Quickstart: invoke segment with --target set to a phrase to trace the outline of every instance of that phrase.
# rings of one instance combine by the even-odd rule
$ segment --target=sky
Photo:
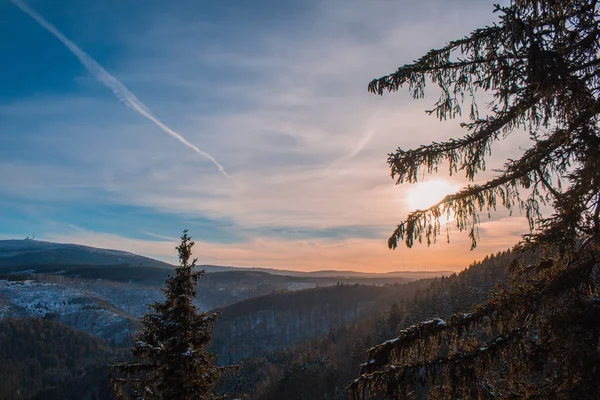
[[[458,120],[442,122],[424,113],[437,99],[432,88],[425,99],[414,101],[406,91],[380,97],[367,92],[368,82],[476,28],[494,23],[493,0],[347,0],[231,1],[27,0],[0,0],[0,181],[0,239],[25,237],[124,250],[175,263],[175,246],[182,230],[188,228],[196,242],[195,253],[203,264],[268,267],[308,271],[328,269],[379,272],[410,270],[460,270],[484,255],[510,248],[527,229],[523,217],[500,211],[482,222],[480,246],[472,252],[466,233],[452,233],[450,245],[443,240],[429,248],[425,245],[388,251],[387,238],[412,207],[444,197],[430,188],[457,189],[467,182],[459,176],[426,176],[423,186],[393,185],[386,160],[389,152],[462,135]],[[495,146],[486,172],[477,179],[483,181],[528,142],[526,136],[514,134]]]

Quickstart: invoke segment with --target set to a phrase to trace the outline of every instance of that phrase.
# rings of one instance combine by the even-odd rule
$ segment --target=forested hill
[[[506,282],[506,269],[515,256],[509,252],[504,252],[475,263],[460,273],[428,281],[421,286],[415,282],[400,286],[405,290],[390,291],[386,301],[381,303],[378,309],[371,309],[369,318],[360,319],[356,322],[335,327],[325,334],[290,347],[248,358],[244,361],[242,370],[237,378],[223,382],[223,386],[230,390],[234,388],[240,393],[251,393],[250,399],[272,400],[284,398],[288,400],[301,399],[344,399],[346,386],[357,376],[359,365],[364,362],[366,349],[394,337],[396,332],[413,324],[433,318],[445,318],[454,313],[470,311],[475,305],[484,301],[497,284]]]
[[[107,347],[97,338],[54,321],[46,319],[32,318],[0,320],[0,399],[11,400],[32,399],[36,400],[49,399],[84,400],[107,399],[111,398],[108,377],[108,364],[114,361],[117,356],[114,350]]]
[[[64,244],[28,239],[23,240],[0,240],[0,270],[4,271],[16,269],[28,268],[32,269],[41,268],[48,268],[52,266],[98,265],[105,266],[140,266],[167,269],[172,269],[171,265],[161,261],[127,252],[109,249],[105,249],[73,244]]]
[[[408,298],[414,295],[418,289],[429,286],[430,279],[404,284],[392,284],[383,286],[338,284],[334,286],[317,288],[293,292],[282,292],[251,298],[225,307],[220,310],[222,314],[214,327],[213,348],[217,355],[220,363],[225,364],[238,361],[252,354],[258,354],[264,351],[282,348],[327,332],[334,328],[388,308],[395,300]]]

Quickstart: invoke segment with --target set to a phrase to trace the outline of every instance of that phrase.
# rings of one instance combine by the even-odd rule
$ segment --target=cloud
[[[178,240],[169,240],[165,238],[157,240],[147,240],[135,239],[114,234],[96,232],[84,229],[75,225],[68,225],[67,229],[61,233],[55,233],[44,235],[37,239],[44,240],[85,245],[101,248],[120,250],[148,256],[168,262],[174,262],[177,260],[175,247]]]
[[[153,207],[162,207],[187,212],[230,217],[243,227],[262,226],[346,226],[366,224],[391,226],[408,212],[402,205],[403,188],[394,187],[386,163],[386,154],[399,145],[410,146],[451,137],[462,133],[457,123],[443,124],[422,112],[430,104],[412,103],[408,94],[401,93],[380,98],[366,92],[367,81],[379,73],[388,72],[420,51],[443,43],[450,37],[467,33],[469,28],[456,24],[470,20],[476,12],[457,17],[463,11],[451,8],[442,22],[429,18],[412,21],[388,2],[377,3],[376,8],[393,8],[374,24],[367,19],[356,23],[365,8],[359,2],[348,8],[337,2],[321,2],[316,12],[307,35],[293,36],[266,28],[241,32],[246,42],[253,42],[252,52],[242,50],[235,38],[224,42],[215,39],[211,47],[204,47],[203,42],[191,39],[192,45],[185,46],[185,38],[178,42],[178,48],[172,49],[172,40],[165,40],[163,33],[170,30],[161,19],[155,28],[131,39],[131,55],[123,67],[125,76],[145,82],[139,61],[145,59],[142,42],[151,41],[155,52],[183,62],[175,66],[156,64],[148,72],[152,78],[179,89],[182,77],[186,77],[189,97],[199,96],[194,89],[208,84],[205,74],[193,74],[208,67],[229,71],[239,67],[237,74],[211,76],[214,87],[210,92],[216,103],[235,101],[236,107],[226,106],[215,113],[202,113],[203,103],[194,108],[190,102],[186,131],[199,130],[213,132],[215,139],[214,147],[235,167],[237,178],[245,183],[245,189],[206,198],[202,188],[217,190],[217,186],[199,176],[190,177],[189,188],[174,188],[168,181],[170,173],[164,179],[149,186],[142,182],[122,187],[123,196]],[[184,20],[167,21],[192,39],[202,35],[217,38],[219,32],[207,31],[204,25],[197,31]],[[369,36],[359,39],[339,33],[349,24],[355,22],[358,30],[368,29]],[[160,70],[163,75],[157,76],[153,69]]]
[[[112,90],[113,94],[121,101],[138,113],[152,122],[162,130],[177,140],[214,164],[222,174],[230,180],[234,180],[226,171],[224,167],[210,154],[191,143],[180,134],[172,129],[152,114],[148,108],[130,91],[117,79],[112,75],[95,60],[65,36],[54,26],[47,21],[39,14],[25,3],[20,0],[9,0],[14,4],[38,23],[38,24],[51,33],[73,53],[85,67],[90,72],[101,82]]]
[[[183,220],[204,216],[214,221],[228,221],[234,230],[246,233],[246,242],[216,245],[200,242],[205,262],[309,269],[332,268],[396,269],[404,265],[423,268],[423,262],[460,268],[481,253],[470,253],[468,240],[452,238],[452,245],[388,252],[385,241],[397,223],[407,215],[406,186],[395,186],[389,177],[386,154],[398,147],[408,148],[465,134],[454,120],[443,123],[423,113],[436,99],[435,94],[414,102],[405,91],[380,98],[366,92],[368,80],[388,72],[452,38],[459,37],[495,18],[491,2],[450,1],[398,2],[331,1],[311,3],[307,16],[272,16],[272,21],[246,17],[242,2],[227,8],[240,14],[227,20],[174,7],[150,20],[132,18],[110,27],[110,37],[120,37],[118,59],[111,68],[119,82],[94,61],[86,65],[89,56],[42,19],[59,39],[100,79],[137,112],[151,113],[123,84],[130,87],[191,142],[200,141],[223,161],[243,185],[232,185],[217,174],[207,174],[198,166],[196,152],[184,152],[167,134],[147,141],[144,126],[128,119],[125,107],[107,105],[93,98],[80,103],[71,92],[47,99],[56,115],[44,115],[44,125],[35,129],[36,140],[44,150],[70,155],[72,163],[44,162],[28,155],[19,163],[11,159],[0,163],[0,191],[18,192],[49,202],[63,203],[70,197],[150,208],[159,213],[175,213]],[[170,255],[173,247],[126,240],[126,233],[105,237],[96,231],[85,238],[93,246],[95,240],[147,254],[156,245]],[[481,240],[482,250],[500,251],[519,240],[513,229],[494,241],[493,220]],[[487,165],[497,167],[521,139],[518,134],[501,143]],[[45,109],[43,103],[21,105],[15,100],[5,112],[18,116],[28,109]],[[158,236],[172,237],[171,227],[159,224],[143,227]],[[65,123],[65,115],[72,111],[76,102],[78,121]],[[92,36],[80,20],[76,31],[84,37]],[[281,231],[316,232],[312,235],[278,235]],[[333,230],[345,233],[332,239],[321,233]],[[79,240],[76,234],[54,237]],[[490,177],[494,173],[491,168],[480,177]],[[11,141],[25,141],[20,134]],[[453,182],[465,184],[458,176]]]

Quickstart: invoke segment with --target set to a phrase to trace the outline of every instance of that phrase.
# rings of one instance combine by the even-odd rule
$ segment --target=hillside
[[[498,283],[506,283],[506,268],[514,257],[510,252],[504,252],[473,264],[460,273],[427,281],[418,281],[398,286],[404,290],[393,293],[377,306],[353,323],[340,324],[323,334],[288,347],[253,355],[244,360],[241,373],[233,379],[225,379],[221,386],[230,390],[234,389],[239,393],[250,393],[250,399],[272,400],[284,398],[290,400],[310,398],[316,400],[345,399],[345,388],[357,375],[359,365],[364,362],[366,349],[396,336],[395,332],[422,321],[435,318],[445,318],[454,313],[470,311],[474,305],[483,302]]]
[[[0,319],[0,398],[4,400],[45,399],[106,400],[111,398],[108,382],[108,364],[118,357],[117,353],[104,345],[97,338],[50,320],[29,318],[25,319]]]
[[[134,266],[167,269],[172,268],[169,264],[146,257],[123,251],[96,248],[80,245],[55,243],[28,239],[23,240],[0,240],[0,272],[15,271],[21,269],[35,269],[39,272],[50,272],[46,270],[52,266],[57,267],[79,266],[83,265],[92,266]]]
[[[219,310],[222,314],[214,326],[213,347],[221,363],[234,363],[251,355],[283,348],[328,332],[333,329],[388,308],[394,301],[411,297],[420,289],[430,286],[430,281],[422,280],[405,284],[391,284],[383,286],[353,285],[338,285],[285,293],[275,293],[256,297],[227,306]]]
[[[436,279],[380,286],[340,284],[291,292],[273,292],[221,307],[222,314],[214,329],[213,348],[221,364],[243,359],[242,370],[238,376],[230,380],[226,378],[221,385],[227,389],[250,393],[252,399],[344,399],[344,387],[355,377],[359,364],[364,361],[364,349],[393,337],[396,330],[426,319],[446,316],[454,312],[467,312],[475,304],[482,301],[497,282],[504,282],[505,268],[513,255],[506,253],[475,264],[459,274]],[[142,286],[120,282],[95,281],[50,275],[38,275],[53,282],[19,281],[3,281],[13,292],[5,292],[0,301],[0,309],[7,304],[24,315],[40,315],[46,319],[19,319],[5,318],[0,325],[10,327],[11,334],[7,334],[16,349],[24,343],[34,343],[31,357],[25,351],[24,365],[36,364],[36,356],[41,366],[49,359],[59,369],[44,369],[49,376],[36,372],[28,377],[18,362],[16,370],[0,371],[0,381],[6,381],[3,391],[17,384],[29,389],[26,397],[12,397],[42,399],[85,398],[92,395],[104,400],[106,383],[105,370],[80,355],[72,362],[69,351],[60,346],[54,346],[59,354],[55,356],[51,349],[37,349],[36,335],[56,336],[66,343],[75,343],[89,336],[52,320],[62,321],[102,337],[101,323],[89,324],[85,321],[98,321],[98,315],[113,315],[134,324],[135,315],[143,310],[131,301],[143,293],[131,288]],[[99,347],[88,350],[106,365],[117,356],[103,347],[102,342],[91,338]],[[205,275],[206,285],[218,289],[220,284],[230,280],[225,272]],[[67,377],[63,387],[51,378],[54,373]],[[243,276],[248,279],[262,279],[264,274],[253,272]],[[68,387],[75,387],[71,398],[63,390]],[[123,307],[117,307],[106,299],[111,297]],[[72,340],[64,335],[85,335]],[[79,377],[81,384],[72,382],[71,377]],[[4,358],[14,358],[16,353],[11,353]]]
[[[102,284],[92,285],[87,285],[80,281],[60,282],[55,279],[37,280],[12,280],[0,279],[0,320],[7,318],[41,317],[58,321],[111,343],[120,345],[128,343],[131,333],[137,329],[137,321],[133,313],[136,307],[128,307],[132,303],[114,293],[103,291]],[[149,301],[159,294],[155,292],[149,294],[136,291],[134,298],[136,303]]]

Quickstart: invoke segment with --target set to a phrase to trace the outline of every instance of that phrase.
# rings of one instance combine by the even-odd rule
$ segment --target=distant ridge
[[[282,275],[298,277],[347,278],[393,278],[410,277],[418,279],[436,277],[456,273],[453,271],[448,271],[444,270],[436,271],[396,271],[381,273],[374,273],[354,271],[321,270],[315,271],[299,271],[258,267],[242,267],[226,266],[200,265],[199,267],[205,269],[207,273],[236,271],[263,272],[273,275]]]
[[[161,261],[128,252],[110,249],[104,249],[81,245],[56,243],[29,239],[22,240],[0,240],[0,271],[9,269],[22,268],[34,269],[51,265],[55,267],[77,265],[102,266],[139,266],[166,269],[173,269],[172,265]]]
[[[30,239],[14,240],[0,240],[0,272],[8,272],[31,269],[41,272],[55,272],[61,268],[71,266],[108,267],[148,268],[164,270],[173,270],[173,265],[162,261],[120,250],[98,248],[82,245],[57,243]],[[351,271],[322,270],[309,272],[257,267],[244,267],[209,265],[198,265],[208,273],[231,272],[239,271],[268,273],[272,275],[313,278],[361,278],[365,279],[374,278],[401,278],[420,279],[452,274],[452,271],[396,271],[384,273],[375,273]]]

